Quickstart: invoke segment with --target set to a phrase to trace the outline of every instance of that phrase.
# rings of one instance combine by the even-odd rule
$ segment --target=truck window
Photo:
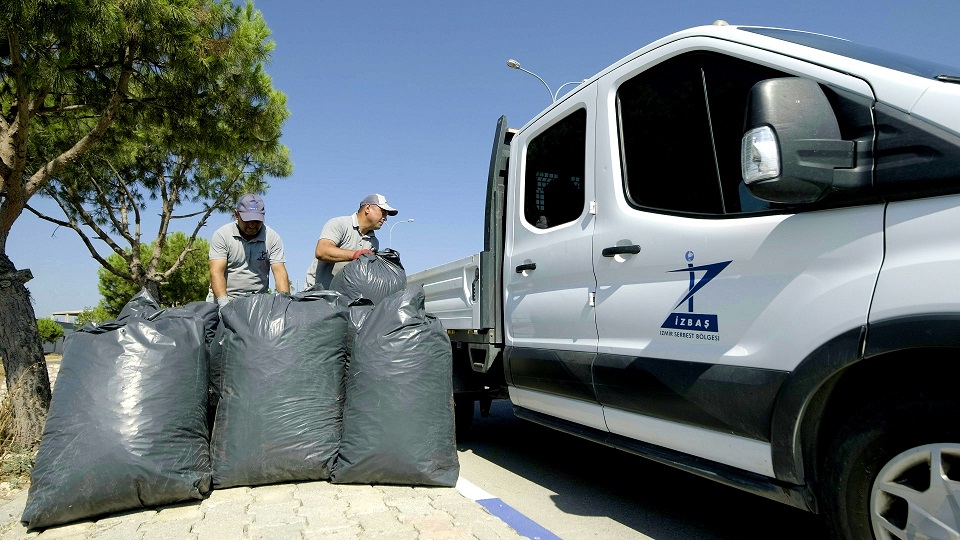
[[[587,115],[585,109],[578,109],[531,140],[527,148],[523,191],[524,195],[524,219],[533,226],[545,229],[573,221],[582,214],[585,200],[585,188],[584,184],[586,141],[585,135]]]
[[[775,70],[717,54],[697,52],[677,56],[647,70],[622,84],[617,93],[621,157],[626,197],[632,206],[668,212],[714,215],[734,214],[771,210],[771,205],[752,196],[742,185],[739,154],[747,96],[751,87],[758,81],[787,75]]]

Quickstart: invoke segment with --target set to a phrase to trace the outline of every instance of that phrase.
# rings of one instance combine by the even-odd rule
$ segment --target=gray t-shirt
[[[269,274],[271,265],[277,263],[285,263],[284,247],[281,239],[277,233],[264,224],[257,236],[250,240],[243,238],[235,221],[218,228],[210,241],[209,260],[227,260],[226,279],[227,295],[232,298],[255,293],[266,293],[269,289]]]
[[[332,218],[325,224],[320,235],[320,239],[330,239],[338,248],[350,250],[369,249],[375,251],[379,249],[379,242],[372,230],[366,234],[361,234],[356,214]],[[308,290],[316,285],[321,289],[328,289],[333,278],[348,262],[329,263],[314,258],[305,278],[305,286]]]

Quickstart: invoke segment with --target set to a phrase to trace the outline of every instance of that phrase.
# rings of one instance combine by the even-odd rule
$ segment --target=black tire
[[[471,429],[475,414],[475,400],[473,396],[464,394],[454,394],[455,416],[455,423],[456,437],[458,440],[466,438],[469,434]]]
[[[848,420],[830,445],[824,464],[821,487],[822,512],[831,531],[831,538],[857,540],[896,538],[911,528],[932,526],[936,532],[930,538],[940,537],[943,532],[939,524],[926,523],[916,512],[908,512],[907,499],[891,494],[887,488],[880,489],[880,485],[903,487],[920,497],[938,487],[935,476],[932,480],[930,462],[923,463],[923,455],[940,456],[939,466],[956,461],[947,483],[960,481],[960,408],[956,402],[919,397],[882,400],[868,405]],[[960,503],[948,494],[942,504],[925,504],[950,514],[949,506]],[[894,473],[899,475],[894,483],[875,484],[878,475],[885,467],[884,476]],[[957,528],[956,520],[947,516],[947,526]],[[877,506],[872,508],[871,498],[876,490]],[[880,529],[879,535],[874,534],[875,521]],[[895,472],[900,466],[906,467],[905,471]]]

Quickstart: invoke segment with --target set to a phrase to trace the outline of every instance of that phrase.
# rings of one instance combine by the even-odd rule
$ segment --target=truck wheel
[[[473,421],[475,413],[475,400],[473,396],[465,395],[454,395],[455,415],[455,427],[457,440],[463,438],[469,434]]]
[[[885,405],[877,403],[863,409],[848,422],[835,439],[827,455],[821,495],[825,506],[824,512],[834,538],[887,540],[897,538],[960,538],[960,410],[956,403],[918,399]]]

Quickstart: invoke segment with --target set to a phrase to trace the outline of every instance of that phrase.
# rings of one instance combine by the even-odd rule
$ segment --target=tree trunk
[[[0,348],[8,393],[8,405],[12,413],[12,425],[8,426],[5,436],[11,438],[14,444],[21,448],[32,447],[40,441],[51,398],[50,382],[34,311],[25,283],[33,277],[29,270],[17,271],[12,262],[5,254],[0,253]]]
[[[160,296],[159,283],[160,282],[146,278],[144,287],[147,291],[159,304],[164,305]]]

